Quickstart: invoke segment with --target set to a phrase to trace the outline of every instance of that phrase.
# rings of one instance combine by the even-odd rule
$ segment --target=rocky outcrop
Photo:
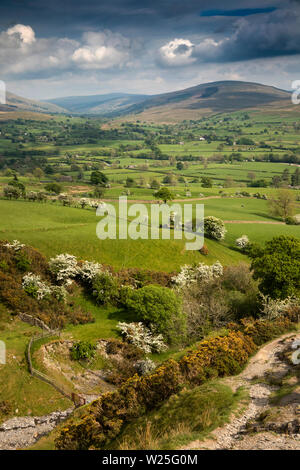
[[[54,412],[48,415],[37,417],[16,417],[8,420],[0,425],[0,450],[15,450],[24,448],[32,445],[43,436],[46,435],[55,428],[58,424],[66,419],[72,412],[73,408],[66,409],[68,410]]]

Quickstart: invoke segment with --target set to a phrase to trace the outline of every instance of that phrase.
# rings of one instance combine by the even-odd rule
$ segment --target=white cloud
[[[117,66],[121,67],[129,60],[131,45],[129,40],[119,34],[115,34],[108,31],[98,33],[92,32],[88,32],[83,35],[83,39],[85,43],[83,46],[75,50],[72,56],[72,60],[82,69],[108,69]]]
[[[18,24],[13,27],[9,28],[7,31],[7,35],[11,36],[17,34],[20,38],[23,44],[31,44],[35,42],[36,41],[35,37],[35,33],[33,29],[29,26],[27,26],[20,24]]]
[[[135,47],[128,38],[107,30],[102,32],[87,32],[83,34],[81,41],[77,41],[66,38],[36,38],[34,30],[29,26],[18,24],[0,34],[0,68],[3,76],[19,75],[36,77],[44,75],[58,74],[64,71],[75,71],[76,69],[89,70],[108,70],[115,67],[122,67],[128,65]]]
[[[163,46],[159,50],[159,58],[163,65],[176,66],[191,65],[196,59],[192,57],[194,45],[189,39],[176,38]]]

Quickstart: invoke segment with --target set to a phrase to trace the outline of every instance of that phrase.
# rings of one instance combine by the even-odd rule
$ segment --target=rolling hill
[[[69,112],[77,114],[93,114],[101,116],[109,116],[118,115],[126,113],[128,109],[146,100],[150,96],[146,95],[131,94],[119,93],[113,93],[109,94],[84,96],[75,96],[53,99],[47,101],[47,103],[67,109]]]
[[[137,120],[160,122],[177,122],[187,119],[198,119],[203,116],[220,113],[254,109],[259,111],[284,112],[294,111],[298,112],[300,108],[292,105],[290,92],[273,87],[256,83],[237,81],[220,81],[200,85],[178,91],[156,95],[145,95],[118,93],[84,96],[75,96],[53,99],[41,102],[20,97],[8,92],[6,105],[0,105],[0,114],[11,116],[19,112],[26,113],[65,113],[79,115],[90,115],[111,118],[120,117],[125,120]]]
[[[185,119],[195,119],[200,118],[205,115],[251,109],[257,109],[261,110],[270,108],[273,110],[284,109],[296,111],[295,107],[291,102],[291,97],[290,92],[273,87],[255,83],[236,81],[222,81],[203,84],[197,86],[182,90],[150,97],[146,100],[133,106],[127,110],[128,114],[134,115],[138,115],[140,120],[149,120],[165,122],[176,122]]]
[[[56,105],[67,110],[71,113],[92,114],[107,117],[116,117],[121,116],[127,119],[138,119],[145,120],[176,122],[185,119],[196,119],[204,115],[257,108],[258,109],[272,108],[273,110],[289,108],[296,109],[291,105],[290,92],[273,87],[256,83],[237,81],[220,81],[203,84],[182,90],[156,95],[134,95],[119,93],[100,95],[61,98],[49,100],[48,103]]]
[[[20,111],[26,112],[41,113],[64,113],[68,112],[67,110],[54,104],[50,103],[37,101],[21,97],[7,91],[6,98],[6,105],[0,105],[0,113],[12,113]]]

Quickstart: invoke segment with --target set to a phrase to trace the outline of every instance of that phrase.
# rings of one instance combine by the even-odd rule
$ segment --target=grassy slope
[[[234,241],[236,237],[245,233],[254,241],[265,241],[278,234],[289,234],[297,236],[300,228],[296,226],[276,225],[227,224],[228,233],[224,242],[218,243],[211,240],[206,240],[210,255],[205,257],[194,251],[184,251],[184,240],[99,240],[96,235],[96,225],[99,220],[93,211],[20,201],[8,201],[0,200],[0,208],[1,220],[0,237],[9,240],[18,239],[39,249],[47,256],[52,256],[62,252],[69,252],[81,259],[93,260],[112,265],[117,268],[134,266],[163,271],[171,271],[178,270],[182,264],[203,261],[207,263],[211,263],[218,259],[225,265],[236,263],[247,259],[234,249]],[[206,201],[206,214],[219,216],[227,220],[268,220],[266,202],[248,199],[219,199]]]
[[[184,389],[178,394],[173,396],[158,409],[128,424],[118,439],[109,446],[110,449],[126,450],[145,449],[177,449],[193,440],[202,439],[208,435],[212,430],[228,421],[230,416],[237,408],[238,404],[246,402],[247,396],[241,388],[235,393],[228,387],[215,381],[194,388],[190,390]],[[59,433],[60,425],[48,435],[39,440],[30,450],[55,450],[54,440]],[[75,412],[75,417],[80,414],[80,409]]]
[[[110,448],[122,450],[136,450],[157,449],[162,450],[173,449],[177,449],[195,439],[200,439],[204,437],[215,428],[225,423],[241,399],[245,399],[245,395],[240,389],[234,394],[230,388],[216,381],[199,386],[190,390],[183,390],[178,394],[173,396],[157,410],[155,410],[130,423],[126,426],[117,440],[113,442]]]
[[[12,416],[41,415],[47,414],[53,411],[70,407],[70,401],[64,398],[49,385],[29,375],[25,354],[26,348],[30,338],[38,329],[9,316],[4,307],[0,303],[0,339],[6,343],[7,361],[6,365],[0,365],[0,389],[1,391],[0,400],[7,400],[12,406]],[[9,416],[4,416],[0,414],[0,421],[6,420]]]

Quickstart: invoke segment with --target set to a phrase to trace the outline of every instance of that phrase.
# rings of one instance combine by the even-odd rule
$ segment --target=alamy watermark
[[[96,215],[103,218],[98,222],[96,231],[98,238],[102,240],[109,239],[156,240],[160,239],[165,240],[172,239],[176,240],[186,239],[185,250],[199,250],[203,247],[204,241],[204,205],[190,203],[181,205],[175,203],[171,205],[150,203],[148,204],[136,203],[128,205],[127,196],[120,196],[117,210],[113,204],[100,204],[97,209]]]
[[[295,90],[292,94],[291,99],[293,104],[297,105],[300,104],[300,80],[296,80],[292,82],[292,89]]]
[[[0,366],[2,363],[2,365],[6,364],[6,346],[4,342],[0,340]]]
[[[0,80],[0,104],[4,104],[5,106],[6,102],[6,87],[5,82],[4,82]]]

